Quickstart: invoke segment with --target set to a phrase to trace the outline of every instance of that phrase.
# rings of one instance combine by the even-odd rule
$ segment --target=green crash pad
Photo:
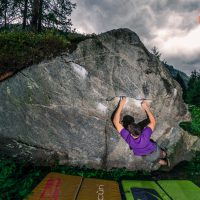
[[[147,181],[129,180],[126,180],[122,181],[122,186],[125,194],[126,200],[170,200],[168,199],[175,200],[200,200],[200,188],[196,185],[190,181],[186,180],[162,180],[157,182],[153,181]]]
[[[122,186],[125,194],[126,200],[141,200],[145,199],[152,200],[170,200],[170,199],[167,195],[159,186],[156,182],[152,181],[147,181],[129,180],[126,180],[122,181]]]
[[[192,182],[187,180],[160,180],[162,181],[158,181],[158,183],[165,191],[173,200],[200,200],[200,188]]]

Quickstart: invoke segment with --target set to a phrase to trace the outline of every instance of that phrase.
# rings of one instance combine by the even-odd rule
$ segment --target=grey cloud
[[[192,71],[196,70],[200,70],[200,58],[195,57],[197,58],[196,59],[189,61],[186,60],[182,57],[176,56],[178,57],[169,57],[166,59],[168,64],[172,64],[173,62],[173,64],[175,67],[175,68],[180,70],[184,72],[189,76],[190,75]]]
[[[181,34],[187,34],[192,29],[197,26],[197,22],[198,8],[200,9],[199,0],[187,1],[189,0],[150,0],[146,1],[138,0],[74,0],[77,4],[77,8],[73,11],[72,16],[72,22],[75,28],[79,29],[82,28],[86,33],[90,33],[94,32],[98,34],[112,29],[121,28],[129,28],[138,34],[141,39],[148,48],[152,48],[152,46],[156,46],[160,48],[159,44],[152,44],[152,41],[157,37],[155,33],[159,30],[166,28],[170,30],[172,34],[178,32],[175,30],[181,30],[184,32]],[[176,67],[175,63],[182,64],[176,60],[181,59],[178,55],[173,55],[176,57],[168,61],[173,60],[173,63],[169,63]],[[183,18],[183,19],[180,23],[176,23],[176,18],[172,19],[175,14]],[[186,67],[184,67],[181,69],[186,70]],[[187,62],[183,65],[187,66]],[[168,20],[172,18],[171,22]]]
[[[186,11],[189,12],[194,10],[198,8],[199,6],[199,2],[197,0],[192,2],[193,1],[183,0],[175,0],[177,1],[171,0],[153,0],[149,1],[151,6],[154,10],[155,11],[162,12],[168,10],[178,11],[182,12]]]
[[[189,15],[193,11],[197,12],[198,6],[198,1],[194,2],[183,1],[165,0],[162,1],[158,0],[149,0],[147,5],[146,1],[137,0],[133,1],[129,0],[105,0],[97,1],[87,0],[81,1],[83,0],[77,0],[77,5],[82,9],[81,14],[83,17],[81,20],[84,20],[84,15],[85,13],[87,17],[87,13],[91,14],[92,18],[95,19],[95,23],[100,24],[97,28],[96,32],[100,32],[105,31],[106,24],[110,25],[114,24],[118,24],[118,26],[122,26],[123,24],[131,26],[130,28],[145,29],[150,29],[149,25],[158,26],[158,28],[165,26],[168,18],[172,13],[176,13],[187,14],[188,12],[187,18],[182,25],[187,24],[187,26],[190,25],[190,28],[195,25],[196,21],[187,19]],[[98,7],[100,12],[96,12],[95,7]],[[192,23],[190,24],[186,23],[187,21]],[[77,18],[73,20],[78,20]]]
[[[193,65],[196,69],[200,69],[200,57],[195,58],[197,59],[191,60],[186,62],[186,64],[191,65]]]

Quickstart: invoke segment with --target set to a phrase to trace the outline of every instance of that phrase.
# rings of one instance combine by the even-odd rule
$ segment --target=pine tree
[[[26,27],[27,22],[28,8],[28,0],[24,0],[23,11],[23,20],[22,29],[25,29]]]
[[[7,28],[9,24],[10,24],[19,17],[18,12],[18,1],[14,0],[0,0],[0,27],[2,27]]]
[[[37,32],[38,30],[38,24],[39,16],[40,4],[40,0],[33,0],[32,7],[32,16],[31,23],[31,27],[34,32]]]
[[[200,72],[197,72],[195,69],[191,74],[188,85],[187,95],[186,96],[186,101],[187,103],[195,105],[200,106]]]
[[[158,48],[154,46],[152,49],[151,49],[153,54],[160,60],[161,54],[158,50]],[[166,62],[166,61],[165,60],[165,62]]]
[[[186,86],[183,79],[182,78],[179,72],[178,72],[175,79],[176,79],[176,80],[180,85],[182,89],[183,93],[183,96],[182,96],[185,101],[187,88]]]
[[[70,2],[70,0],[33,0],[0,0],[0,27],[6,27],[13,22],[22,23],[22,29],[25,29],[27,25],[31,24],[31,29],[36,32],[40,32],[44,28],[56,28],[62,30],[67,31],[71,30],[72,23],[69,17],[72,11],[76,6],[76,4]]]
[[[55,0],[53,1],[43,0],[43,7],[42,18],[41,18],[43,21],[45,26],[50,28],[55,28],[66,31],[70,30],[71,25],[72,27],[71,19],[67,18],[71,15],[72,10],[76,7],[76,4],[71,3],[69,0]]]
[[[52,1],[44,0],[33,0],[32,9],[32,15],[31,26],[34,31],[38,31],[39,33],[42,29],[42,26],[49,28],[55,28],[66,31],[69,31],[71,26],[72,26],[71,19],[68,18],[71,14],[73,8],[75,8],[76,4],[72,4],[69,0],[56,0]]]

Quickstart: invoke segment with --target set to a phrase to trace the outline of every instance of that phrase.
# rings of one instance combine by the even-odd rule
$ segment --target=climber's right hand
[[[149,109],[149,105],[147,101],[145,100],[144,99],[141,103],[142,108],[145,110]]]
[[[121,107],[125,107],[124,106],[126,103],[126,97],[124,96],[122,97],[120,97],[120,102],[119,103]]]

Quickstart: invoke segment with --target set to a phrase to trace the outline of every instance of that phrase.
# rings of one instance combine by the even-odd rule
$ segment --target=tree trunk
[[[43,0],[40,0],[39,14],[38,25],[38,31],[39,33],[42,29],[42,21],[43,7]]]
[[[35,0],[33,1],[32,10],[32,14],[31,27],[34,32],[37,32],[38,23],[39,15],[40,1],[41,0]]]
[[[25,29],[26,27],[27,14],[28,4],[28,0],[25,0],[24,5],[23,18],[23,24],[22,29]]]
[[[9,2],[5,1],[5,5],[4,16],[4,26],[6,29],[7,25],[7,11],[8,3]]]

